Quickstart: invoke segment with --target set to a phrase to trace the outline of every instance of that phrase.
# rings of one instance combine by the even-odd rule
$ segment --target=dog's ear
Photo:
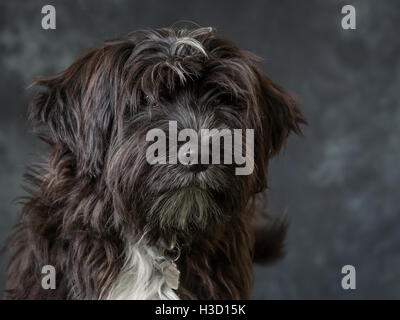
[[[257,96],[259,112],[261,119],[261,123],[264,137],[264,141],[268,143],[268,148],[267,152],[272,156],[276,155],[284,145],[289,135],[293,132],[299,135],[303,135],[300,125],[307,123],[305,118],[298,106],[298,103],[292,94],[282,87],[274,83],[265,75],[258,71],[257,73],[258,83],[258,91]]]
[[[55,148],[71,155],[76,159],[78,174],[87,174],[91,176],[96,176],[101,172],[114,121],[115,89],[114,85],[117,79],[113,73],[113,57],[118,58],[117,54],[112,55],[117,48],[105,47],[98,47],[91,50],[76,60],[69,68],[55,76],[40,79],[31,85],[44,87],[44,90],[38,92],[32,100],[29,107],[29,116],[40,130],[40,134],[43,139]]]
[[[34,82],[30,87],[39,86],[46,88],[37,93],[30,102],[28,112],[29,119],[34,121],[35,129],[38,129],[40,137],[51,145],[56,145],[60,148],[63,148],[67,151],[75,153],[76,149],[78,118],[76,110],[69,104],[65,95],[65,92],[62,88],[63,74],[53,77],[43,78]]]
[[[263,191],[267,185],[266,179],[268,171],[268,165],[269,159],[277,154],[285,144],[289,135],[293,132],[302,136],[301,124],[307,124],[306,120],[299,108],[297,101],[289,92],[282,87],[272,82],[260,69],[257,64],[259,59],[251,55],[248,61],[253,72],[252,85],[252,102],[254,112],[250,113],[255,130],[255,154],[257,183],[255,192]]]

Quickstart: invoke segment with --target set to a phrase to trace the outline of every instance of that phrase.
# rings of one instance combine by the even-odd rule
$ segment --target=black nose
[[[189,164],[188,166],[187,164],[189,171],[190,171],[194,173],[196,173],[201,172],[206,170],[208,166],[204,164]]]

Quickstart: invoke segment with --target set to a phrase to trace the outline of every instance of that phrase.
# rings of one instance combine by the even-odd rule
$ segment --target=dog
[[[5,299],[249,299],[252,285],[252,261],[271,261],[282,254],[286,223],[269,217],[265,210],[263,191],[267,188],[268,162],[281,150],[291,132],[302,135],[301,127],[306,121],[293,95],[269,79],[261,70],[258,56],[240,49],[211,28],[160,28],[151,30],[140,30],[90,49],[62,73],[35,81],[32,86],[41,87],[30,102],[28,113],[40,138],[49,145],[49,153],[43,164],[32,165],[26,175],[28,191],[19,219],[7,243],[11,256],[7,269]],[[149,163],[145,157],[150,143],[146,137],[150,129],[166,129],[172,120],[178,127],[195,130],[216,128],[253,130],[253,171],[246,175],[234,174],[238,164]],[[42,267],[51,265],[55,271],[55,288],[45,289],[42,285]]]

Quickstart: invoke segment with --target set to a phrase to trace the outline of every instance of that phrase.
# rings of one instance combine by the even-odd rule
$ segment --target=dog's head
[[[46,140],[60,153],[73,159],[76,178],[102,186],[109,194],[115,224],[124,224],[141,232],[147,232],[170,243],[176,236],[189,237],[194,233],[206,230],[208,226],[226,221],[234,214],[239,214],[251,198],[266,187],[268,160],[281,149],[290,132],[302,133],[299,126],[304,120],[293,99],[285,90],[272,82],[260,70],[255,56],[239,49],[231,42],[217,35],[211,27],[192,30],[161,29],[138,31],[90,50],[63,72],[53,77],[41,79],[35,83],[48,88],[35,96],[30,108],[30,114],[45,131]],[[218,149],[204,148],[204,141],[212,142],[218,134],[220,139],[220,163],[213,163],[212,157]],[[249,164],[251,169],[244,174],[238,174],[237,168]],[[234,161],[239,154],[250,161],[243,164]],[[192,144],[199,137],[197,148]],[[253,130],[252,134],[246,135],[249,129]]]

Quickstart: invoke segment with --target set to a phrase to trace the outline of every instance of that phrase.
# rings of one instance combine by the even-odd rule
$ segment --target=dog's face
[[[122,39],[106,42],[103,46],[92,49],[59,75],[37,81],[38,85],[46,86],[48,90],[38,94],[31,105],[30,114],[46,131],[46,138],[60,154],[74,160],[77,178],[101,185],[111,197],[110,216],[115,224],[121,224],[140,233],[147,232],[156,239],[160,238],[169,244],[177,237],[187,238],[216,224],[227,222],[233,214],[239,214],[254,195],[265,188],[269,158],[278,152],[291,131],[301,133],[299,125],[304,120],[291,97],[281,88],[270,81],[257,67],[255,56],[240,50],[232,43],[220,37],[210,28],[203,28],[192,31],[164,29],[135,32]],[[178,133],[184,129],[190,129],[201,137],[207,128],[212,142],[214,129],[230,133],[240,128],[242,137],[230,145],[241,144],[245,155],[251,154],[254,169],[246,175],[237,175],[238,163],[223,161],[230,152],[233,159],[236,151],[223,144],[220,149],[220,163],[202,163],[203,142],[199,140],[199,149],[188,148],[184,139],[172,140],[171,125],[175,125]],[[156,150],[155,157],[165,156],[166,163],[153,163],[148,159],[149,149],[156,139],[148,139],[152,128],[163,131],[168,142],[165,150]],[[246,140],[245,132],[249,129],[253,130],[254,139]],[[190,160],[186,162],[172,161],[182,154]]]

